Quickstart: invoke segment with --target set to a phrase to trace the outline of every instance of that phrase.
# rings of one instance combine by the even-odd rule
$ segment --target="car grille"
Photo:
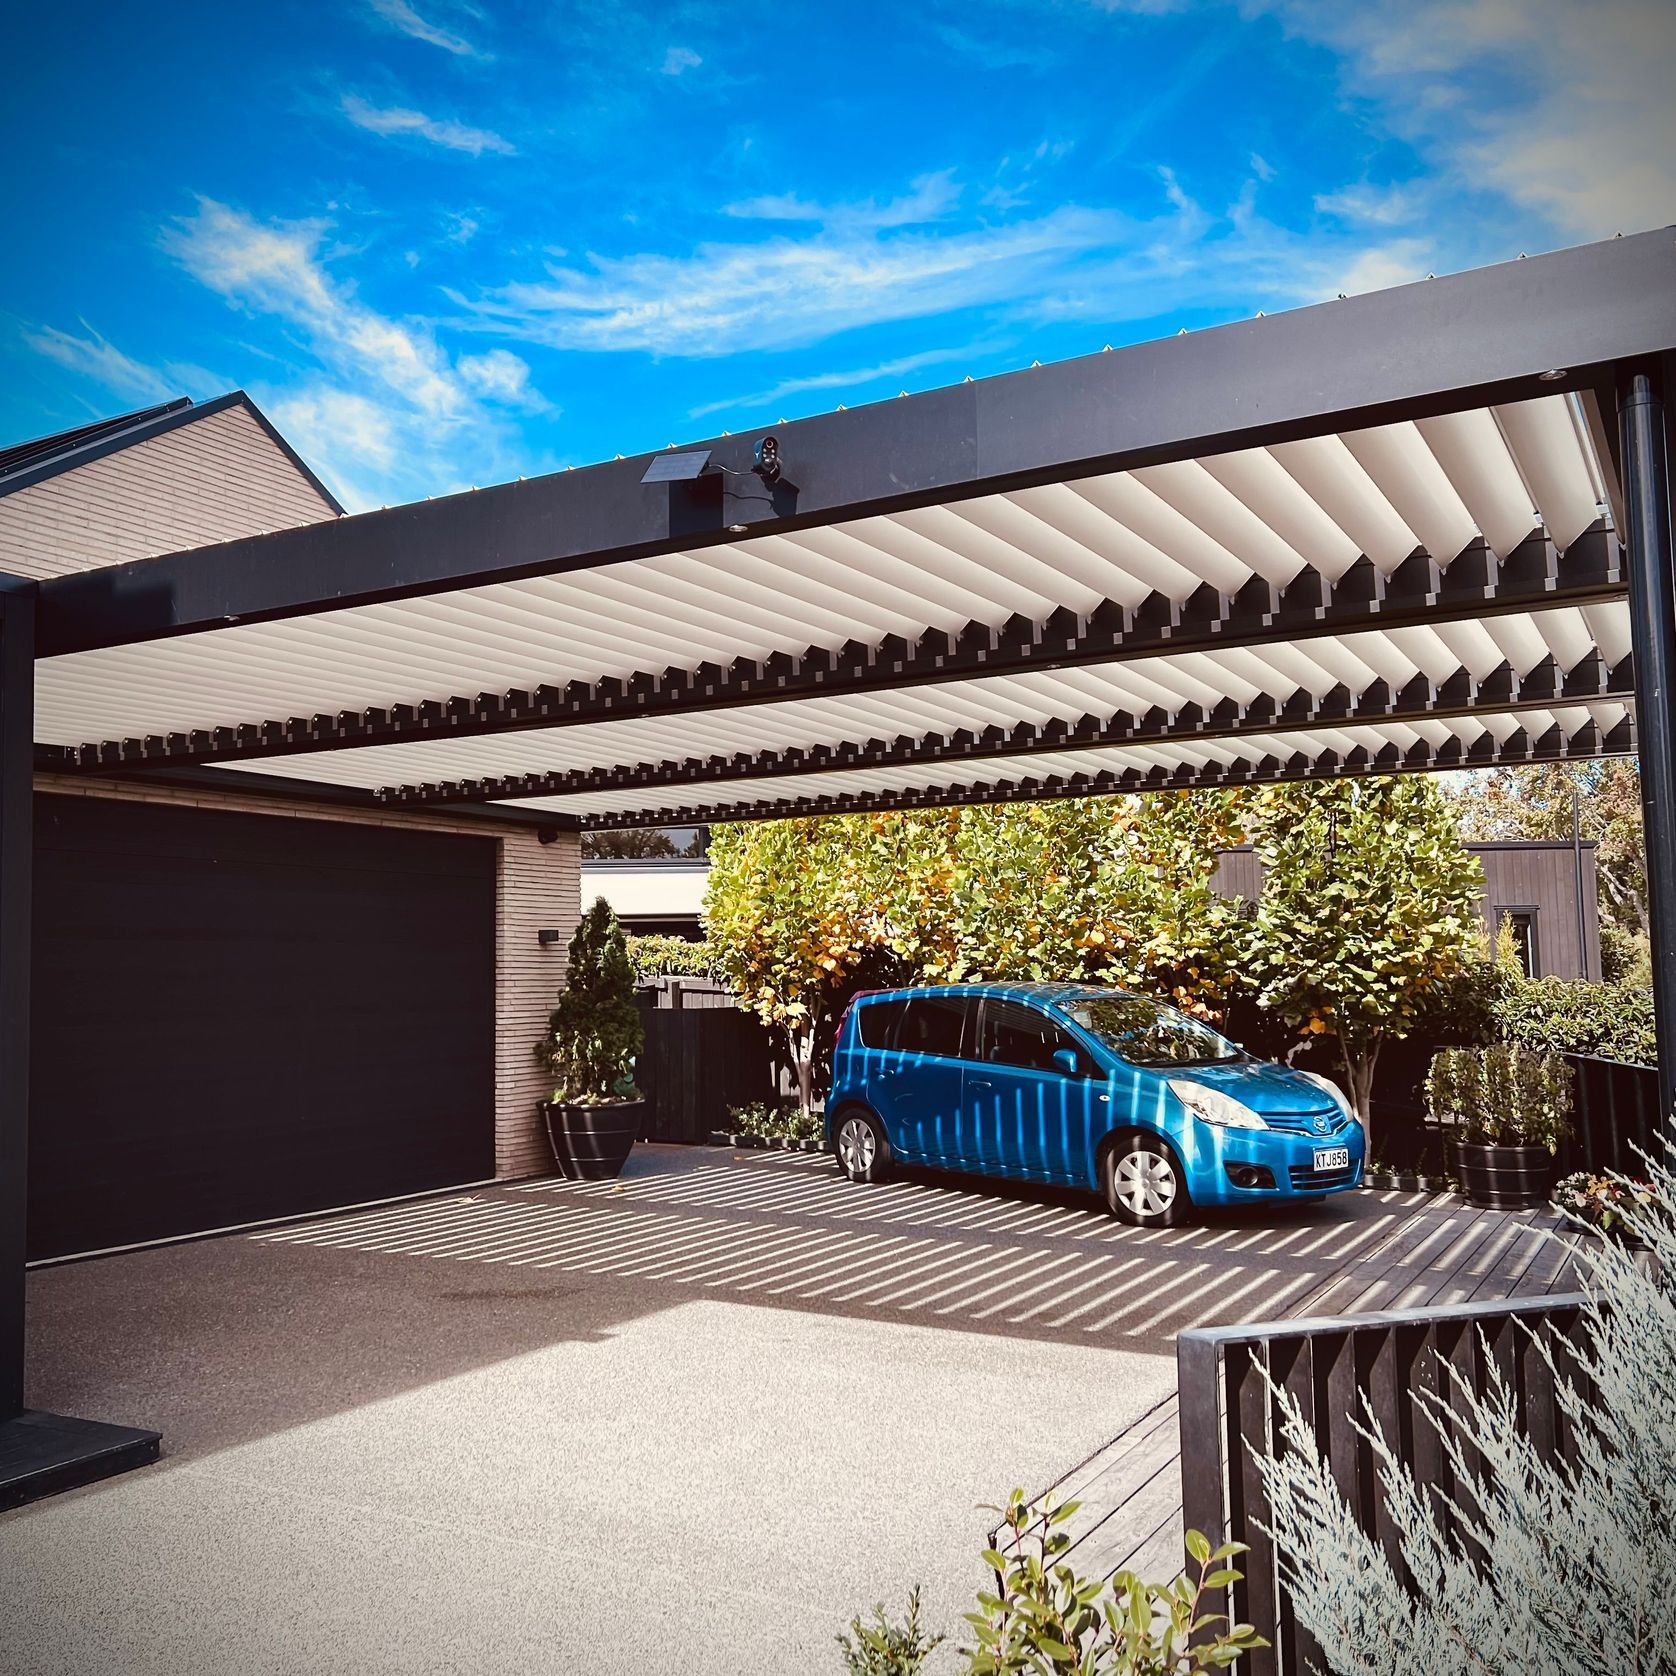
[[[1327,1126],[1319,1130],[1315,1126],[1316,1119],[1314,1115],[1283,1114],[1264,1114],[1263,1121],[1267,1127],[1274,1130],[1297,1133],[1324,1135],[1337,1133],[1346,1126],[1347,1120],[1342,1113],[1334,1112]]]
[[[1322,1192],[1349,1185],[1354,1177],[1354,1167],[1329,1170],[1316,1170],[1307,1166],[1292,1166],[1289,1171],[1291,1186],[1295,1192]]]

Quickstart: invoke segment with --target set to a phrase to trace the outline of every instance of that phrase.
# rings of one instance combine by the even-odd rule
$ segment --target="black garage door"
[[[31,1257],[60,1255],[483,1179],[493,1173],[495,842],[359,825],[87,798],[46,796],[37,799],[29,1241]]]

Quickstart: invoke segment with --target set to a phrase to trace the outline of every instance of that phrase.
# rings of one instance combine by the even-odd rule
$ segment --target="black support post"
[[[1669,443],[1664,404],[1664,378],[1658,365],[1649,362],[1623,370],[1618,385],[1628,573],[1637,694],[1637,719],[1649,888],[1654,999],[1659,1067],[1661,1116],[1668,1128],[1676,1098],[1676,712],[1676,577],[1673,573]]]
[[[0,573],[0,1509],[157,1459],[161,1439],[152,1431],[74,1419],[27,1409],[24,1402],[33,821],[32,798],[36,584]]]
[[[33,643],[35,592],[33,586],[0,579],[0,1422],[13,1419],[23,1410],[25,1252],[26,1248],[29,1013],[31,924]]]

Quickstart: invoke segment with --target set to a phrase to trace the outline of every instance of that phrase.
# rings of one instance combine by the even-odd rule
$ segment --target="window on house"
[[[1525,977],[1537,977],[1540,972],[1538,932],[1537,926],[1538,910],[1535,906],[1498,906],[1495,911],[1498,934],[1503,926],[1510,927],[1516,958]]]

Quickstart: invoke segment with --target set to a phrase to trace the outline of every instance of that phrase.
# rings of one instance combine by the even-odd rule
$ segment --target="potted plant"
[[[1469,1200],[1482,1208],[1526,1209],[1546,1201],[1553,1178],[1555,1152],[1569,1131],[1568,1120],[1572,1107],[1572,1072],[1560,1055],[1538,1053],[1510,1043],[1479,1049],[1445,1049],[1433,1057],[1426,1081],[1426,1101],[1433,1119],[1458,1131],[1450,1150],[1453,1167]]]
[[[571,942],[565,989],[551,1014],[547,1034],[536,1048],[536,1056],[555,1078],[554,1096],[541,1107],[554,1159],[561,1174],[576,1179],[608,1179],[619,1174],[640,1131],[646,1104],[632,1078],[645,1030],[634,1002],[635,979],[622,931],[608,903],[600,897],[584,917]]]
[[[1580,1170],[1566,1177],[1555,1186],[1553,1197],[1555,1206],[1602,1236],[1638,1248],[1644,1245],[1626,1213],[1626,1207],[1644,1210],[1652,1203],[1652,1189],[1648,1184],[1617,1175],[1599,1176]]]

